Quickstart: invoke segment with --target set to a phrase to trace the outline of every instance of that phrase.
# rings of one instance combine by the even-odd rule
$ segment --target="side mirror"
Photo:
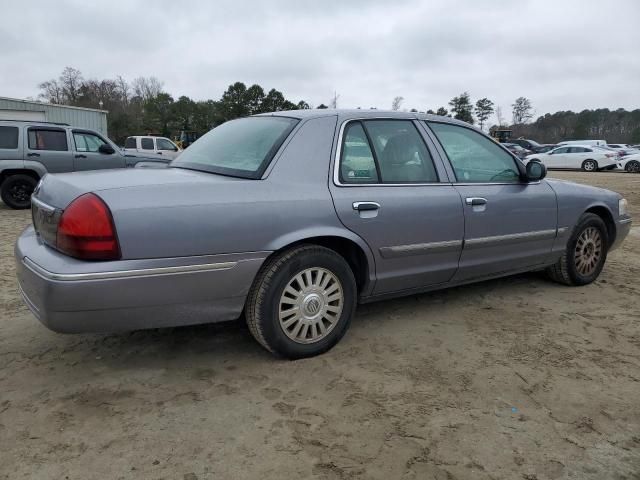
[[[98,151],[103,154],[111,154],[115,153],[115,151],[111,145],[105,143],[105,144],[100,145]]]
[[[534,182],[539,181],[546,177],[547,173],[547,169],[545,165],[539,161],[535,160],[527,162],[526,169],[526,178],[528,182]]]

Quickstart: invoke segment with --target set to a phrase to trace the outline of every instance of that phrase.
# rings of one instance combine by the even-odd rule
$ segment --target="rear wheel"
[[[593,172],[597,170],[598,168],[598,164],[595,160],[587,159],[589,160],[585,160],[582,164],[582,170],[588,172]]]
[[[586,213],[581,217],[568,242],[564,253],[557,263],[546,270],[551,279],[563,284],[575,286],[585,285],[594,282],[601,272],[606,260],[608,247],[608,237],[606,225],[600,216],[590,213]]]
[[[16,209],[25,209],[30,207],[31,196],[37,184],[37,180],[28,175],[20,174],[16,174],[8,177],[4,180],[0,188],[0,195],[4,203],[11,208]]]
[[[345,334],[355,310],[357,290],[353,273],[345,260],[334,251],[317,245],[303,245],[284,252],[268,260],[261,269],[247,298],[246,317],[249,329],[258,342],[271,352],[292,359],[314,356],[325,352],[334,346]]]
[[[635,160],[628,162],[625,166],[625,170],[628,172],[636,173],[640,172],[640,162]]]

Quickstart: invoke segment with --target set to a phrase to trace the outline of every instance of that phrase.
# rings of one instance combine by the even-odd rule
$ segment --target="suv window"
[[[340,180],[344,183],[378,183],[378,174],[374,157],[364,130],[360,122],[351,122],[345,127],[344,139],[342,150],[340,170]]]
[[[0,126],[0,149],[18,149],[18,140],[19,130],[17,127],[7,126]]]
[[[125,141],[124,148],[136,149],[137,148],[136,143],[136,138],[132,137],[127,137]]]
[[[163,138],[157,138],[156,141],[157,145],[157,149],[160,150],[177,151],[176,147],[168,140]]]
[[[428,124],[434,132],[446,153],[455,173],[458,182],[480,183],[493,182],[520,182],[520,173],[514,157],[500,147],[492,140],[469,128],[451,124],[429,122]]]
[[[562,147],[553,151],[553,154],[562,154],[569,153],[570,149],[570,147]]]
[[[415,125],[409,120],[369,120],[363,122],[364,126],[373,146],[375,157],[378,163],[382,183],[422,183],[437,182],[438,179],[431,156]]]
[[[140,143],[141,145],[141,149],[148,150],[154,150],[154,143],[152,138],[142,138]]]
[[[66,151],[68,150],[67,138],[66,131],[62,130],[43,129],[35,128],[30,128],[28,131],[28,143],[29,149],[34,150]]]
[[[105,144],[106,142],[96,135],[91,134],[87,133],[75,132],[73,134],[74,140],[76,147],[76,151],[83,152],[98,152],[101,145]]]

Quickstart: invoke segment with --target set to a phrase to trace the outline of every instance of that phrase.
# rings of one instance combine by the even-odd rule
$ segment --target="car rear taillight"
[[[606,152],[605,157],[609,158],[617,156],[616,154],[607,153]]]
[[[74,257],[86,260],[116,260],[120,258],[120,251],[113,220],[110,210],[103,200],[95,194],[87,193],[75,199],[63,212],[58,225],[56,247],[61,252]]]

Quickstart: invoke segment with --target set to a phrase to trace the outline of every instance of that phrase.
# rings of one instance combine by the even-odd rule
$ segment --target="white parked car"
[[[626,156],[619,159],[618,163],[618,167],[628,172],[640,173],[640,153]]]
[[[608,147],[617,151],[623,156],[631,155],[640,154],[640,150],[631,146],[627,144],[607,144],[607,148]]]
[[[125,153],[137,153],[162,155],[163,158],[175,159],[182,151],[178,146],[166,137],[146,136],[129,136],[125,141],[124,149]]]
[[[559,141],[558,146],[569,145],[592,146],[603,146],[607,145],[607,144],[606,140],[572,140],[570,141],[566,141],[560,142]]]
[[[538,160],[547,166],[548,169],[581,169],[588,172],[609,169],[614,169],[618,167],[618,155],[614,152],[609,151],[587,145],[564,145],[545,153],[539,153],[530,155],[525,158],[525,163],[532,160]]]

